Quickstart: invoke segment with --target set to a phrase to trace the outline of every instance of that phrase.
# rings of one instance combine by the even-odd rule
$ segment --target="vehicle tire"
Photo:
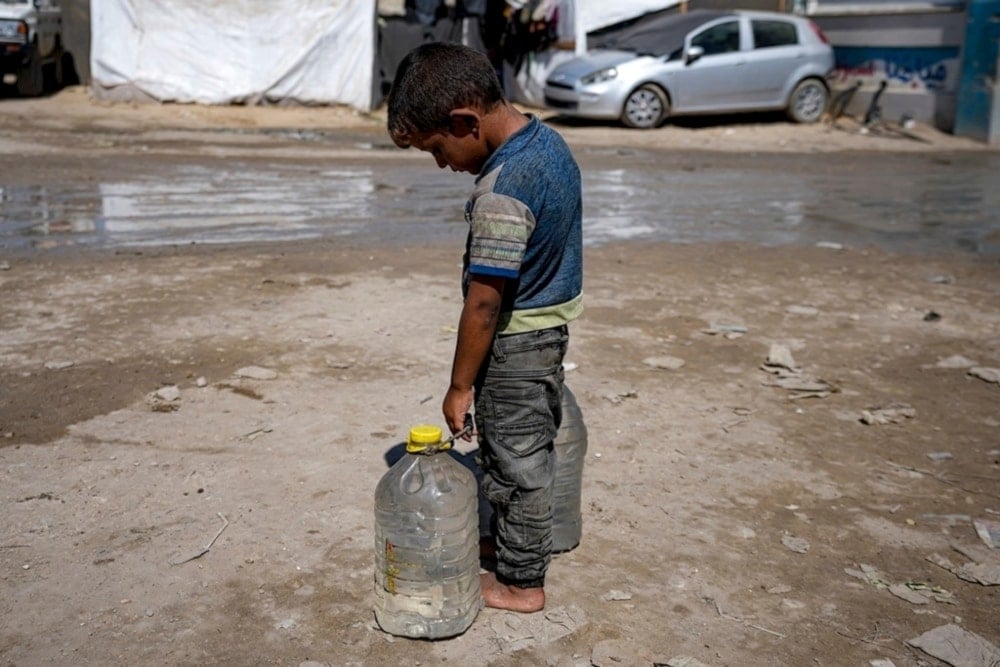
[[[60,43],[56,48],[52,56],[51,71],[51,76],[45,79],[45,90],[51,92],[59,92],[64,86],[64,80],[65,76],[64,69],[64,51]]]
[[[624,104],[621,116],[622,123],[628,127],[640,129],[651,129],[660,126],[665,120],[669,114],[669,103],[666,93],[656,85],[650,84],[644,84],[633,91],[629,94]]]
[[[820,79],[810,78],[799,82],[791,93],[786,111],[789,119],[797,123],[814,123],[820,120],[826,110],[829,100],[829,92],[826,86]]]
[[[28,63],[23,66],[18,70],[16,84],[18,92],[21,96],[30,97],[40,96],[44,91],[44,71],[41,60],[37,56],[37,51],[32,55]]]

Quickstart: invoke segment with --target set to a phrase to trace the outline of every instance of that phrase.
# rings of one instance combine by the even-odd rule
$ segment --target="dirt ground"
[[[1000,646],[1000,587],[963,579],[948,569],[995,573],[1000,556],[978,537],[972,521],[1000,522],[1000,386],[978,368],[1000,368],[1000,266],[996,257],[895,255],[866,248],[768,248],[742,244],[622,244],[587,249],[584,317],[572,326],[567,380],[583,411],[590,438],[583,486],[584,536],[578,549],[556,557],[549,572],[547,610],[526,616],[484,609],[464,636],[437,642],[404,640],[381,633],[373,621],[373,493],[390,451],[416,422],[439,423],[457,319],[458,247],[380,247],[335,239],[297,244],[0,253],[0,661],[6,665],[730,665],[919,665],[947,665],[905,642],[949,623]],[[186,154],[296,156],[268,127],[328,129],[348,148],[361,137],[383,137],[381,117],[331,109],[148,107],[94,103],[79,87],[42,100],[0,100],[0,182],[44,183]],[[589,125],[558,125],[571,144],[636,145],[668,151],[990,150],[981,145],[918,127],[919,141],[755,119],[724,123],[685,123],[646,133]],[[248,366],[273,371],[271,379],[245,377]]]

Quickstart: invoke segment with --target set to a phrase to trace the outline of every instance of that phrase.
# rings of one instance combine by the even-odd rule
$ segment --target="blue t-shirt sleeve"
[[[528,242],[535,225],[534,217],[525,204],[513,197],[488,191],[471,202],[469,218],[471,238],[469,246],[469,273],[514,278],[518,277]]]

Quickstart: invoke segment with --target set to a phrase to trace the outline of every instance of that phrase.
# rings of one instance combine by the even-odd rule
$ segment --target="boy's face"
[[[456,110],[452,115],[452,128],[430,132],[412,132],[406,138],[406,144],[431,154],[440,168],[450,167],[454,171],[465,172],[475,175],[479,173],[489,154],[480,126],[478,114]]]

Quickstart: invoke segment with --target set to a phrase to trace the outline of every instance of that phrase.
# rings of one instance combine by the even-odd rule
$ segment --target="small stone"
[[[785,368],[791,370],[795,370],[796,366],[790,350],[787,346],[776,344],[771,344],[766,362],[767,366],[775,366]]]
[[[939,359],[936,363],[935,366],[939,368],[948,368],[953,369],[964,368],[968,368],[976,366],[976,362],[961,355],[953,355],[948,357]]]
[[[873,407],[862,411],[860,421],[865,424],[870,425],[883,425],[903,422],[904,420],[916,417],[916,410],[909,405],[904,403],[894,403],[884,407]]]
[[[51,361],[45,363],[44,366],[47,370],[63,370],[74,366],[76,362],[70,361]]]
[[[613,589],[601,597],[601,600],[606,602],[615,601],[622,601],[631,600],[633,596],[628,592]]]
[[[179,399],[181,394],[179,388],[175,385],[168,385],[158,389],[154,393],[155,396],[161,400],[166,401],[175,401]]]
[[[273,370],[256,366],[249,366],[238,369],[234,374],[238,377],[259,380],[271,380],[277,378],[277,373]]]
[[[810,316],[817,315],[820,311],[816,308],[811,306],[797,305],[789,305],[785,310],[790,314]]]
[[[196,386],[200,388],[202,388],[206,387],[208,383],[206,378],[203,376],[201,376],[196,379]]]
[[[990,383],[1000,383],[1000,368],[982,367],[973,367],[967,372],[971,375]]]
[[[682,359],[670,356],[666,356],[662,357],[650,357],[643,360],[643,363],[653,368],[668,370],[677,370],[681,368],[685,365],[685,361]]]
[[[781,543],[787,548],[795,552],[804,554],[808,552],[810,548],[810,544],[807,540],[789,535],[786,535],[782,537]]]
[[[671,658],[665,663],[666,667],[708,667],[708,665],[691,656],[677,656]]]

